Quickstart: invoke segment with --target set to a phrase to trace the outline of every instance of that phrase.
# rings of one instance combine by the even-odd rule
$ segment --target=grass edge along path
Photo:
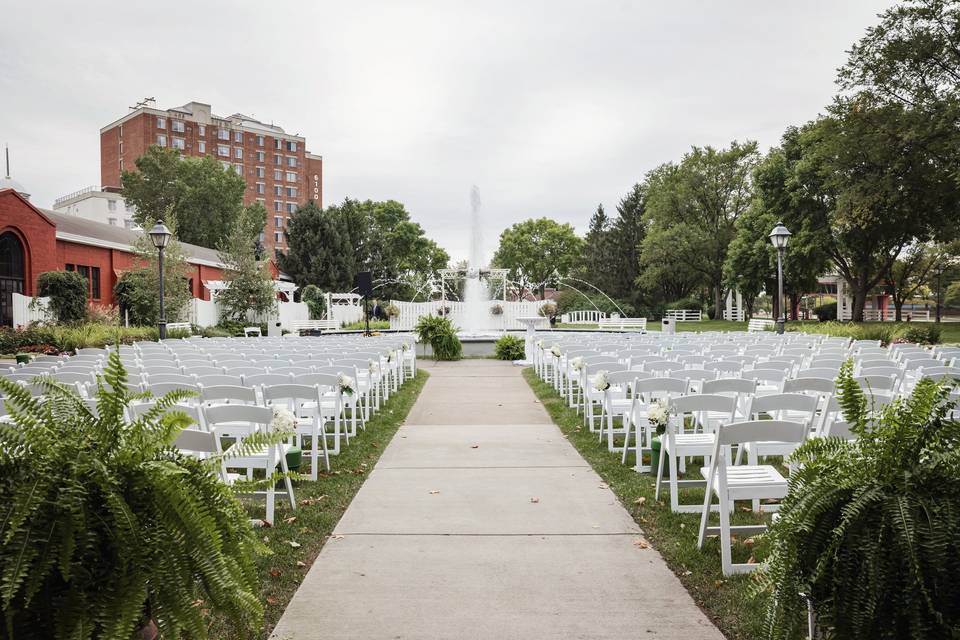
[[[644,536],[661,555],[699,606],[728,639],[751,640],[762,637],[765,602],[751,597],[748,592],[753,583],[749,575],[724,577],[721,569],[719,547],[716,539],[709,539],[702,551],[696,547],[700,517],[698,513],[672,513],[669,504],[669,493],[662,495],[659,503],[654,499],[655,477],[635,472],[632,467],[621,463],[621,453],[610,453],[595,433],[582,426],[582,417],[566,405],[565,399],[558,396],[552,387],[538,378],[532,368],[525,368],[523,376],[556,425],[560,428],[566,439],[572,444],[616,495],[631,516],[643,530]],[[735,546],[735,562],[738,555],[750,554],[752,550],[740,543]],[[749,516],[744,513],[737,513],[734,520]],[[755,544],[763,546],[759,537]],[[715,514],[711,523],[716,524]]]
[[[303,480],[295,482],[294,491],[298,508],[293,512],[284,498],[278,494],[274,526],[257,530],[271,553],[256,558],[261,581],[261,596],[265,610],[265,627],[254,635],[244,634],[215,619],[211,621],[209,637],[236,640],[265,638],[271,632],[355,495],[366,480],[384,450],[405,420],[423,388],[430,374],[418,367],[416,377],[408,381],[383,404],[380,410],[347,446],[341,445],[341,454],[331,457],[331,473],[320,472],[318,481]],[[263,517],[263,504],[261,500],[251,503],[251,517]]]

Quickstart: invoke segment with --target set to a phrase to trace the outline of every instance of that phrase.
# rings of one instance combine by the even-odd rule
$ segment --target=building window
[[[114,200],[110,199],[109,201],[108,199],[108,210],[112,212],[116,211],[116,204],[117,204],[116,200]]]
[[[297,205],[295,202],[286,202],[286,207],[287,213],[293,214],[296,211]]]
[[[234,170],[238,175],[243,176],[243,165],[241,164],[237,164],[235,165],[234,166]]]
[[[297,165],[297,158],[295,157],[288,156],[287,159],[287,163],[286,163],[288,167],[296,167]]]
[[[165,129],[166,127],[166,119],[163,117],[157,117],[156,122],[156,124],[157,128],[161,129]]]
[[[136,226],[134,220],[130,219],[125,219],[124,221],[124,225],[127,230],[132,229]]]
[[[290,152],[296,152],[297,150],[297,145],[296,141],[287,141],[286,146],[287,151]]]
[[[263,198],[256,198],[256,200],[257,204],[258,204],[265,207],[265,202],[267,201]]]
[[[171,128],[173,132],[178,133],[185,133],[185,123],[181,120],[171,120]]]
[[[282,228],[283,224],[283,217],[281,216],[275,216],[275,227],[278,228]]]
[[[258,162],[265,162],[265,153],[262,151],[257,151],[256,154],[256,158]]]
[[[276,231],[274,234],[275,239],[275,243],[279,244],[282,243],[282,238],[283,232],[281,231]]]
[[[275,185],[274,188],[274,196],[278,197],[282,196],[282,187],[279,185]]]
[[[87,281],[88,291],[88,296],[92,299],[99,300],[101,296],[100,277],[100,268],[83,265],[77,265],[68,263],[64,265],[66,271],[76,271]]]
[[[198,144],[198,152],[202,154],[205,154],[205,141],[199,141]]]
[[[119,152],[121,156],[123,153],[123,143],[122,140],[119,144]]]
[[[275,169],[274,172],[274,180],[277,181],[282,181],[283,173],[283,171],[279,169]]]
[[[282,203],[279,199],[274,201],[274,206],[275,212],[282,212]]]
[[[274,164],[277,165],[282,165],[282,156],[279,154],[274,154]]]
[[[292,198],[296,198],[297,196],[297,188],[288,186],[287,188],[286,186],[286,193],[287,197]]]
[[[260,182],[256,182],[256,193],[259,194],[265,194],[265,183]]]
[[[274,139],[274,145],[275,149],[279,150],[282,149],[282,141],[279,139]]]
[[[225,157],[229,157],[229,147],[225,145],[218,145],[217,148],[219,157],[220,156]]]
[[[111,217],[112,218],[108,218],[108,224],[112,226],[116,226],[117,224],[117,218]]]
[[[223,140],[229,140],[230,138],[229,134],[229,130],[228,130],[224,128],[219,128],[218,131],[218,139]]]
[[[167,140],[166,135],[160,134],[158,134],[156,138],[156,144],[161,147],[166,147],[167,145]]]
[[[232,169],[232,165],[230,162],[226,161],[221,161],[221,164],[224,170],[230,170]]]
[[[261,166],[257,166],[256,169],[256,177],[259,178],[265,178],[265,168]]]
[[[198,125],[198,136],[203,137],[205,137],[205,125]]]
[[[238,147],[234,149],[234,157],[237,159],[242,159],[243,157],[243,149]]]
[[[294,172],[286,172],[286,181],[291,182],[296,182],[298,178],[296,173]]]
[[[264,146],[265,139],[263,135],[257,135],[256,138],[256,142],[257,146]]]
[[[183,138],[173,137],[172,140],[172,147],[175,149],[181,150],[185,149],[185,141]]]
[[[238,143],[242,143],[243,141],[243,132],[241,131],[236,131],[234,137],[235,142]]]

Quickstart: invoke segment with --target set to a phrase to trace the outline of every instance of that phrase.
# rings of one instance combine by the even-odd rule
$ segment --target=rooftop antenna
[[[10,165],[9,148],[8,144],[5,144],[6,171],[6,178],[10,180]]]

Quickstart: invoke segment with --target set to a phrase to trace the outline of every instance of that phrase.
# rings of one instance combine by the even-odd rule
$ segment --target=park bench
[[[748,323],[748,332],[770,331],[774,330],[775,325],[774,320],[757,318],[751,318]]]
[[[189,334],[192,334],[192,325],[188,322],[172,322],[166,324],[167,331],[185,331]]]
[[[642,331],[646,330],[647,318],[603,318],[598,321],[599,328],[607,330],[617,330],[636,329]]]

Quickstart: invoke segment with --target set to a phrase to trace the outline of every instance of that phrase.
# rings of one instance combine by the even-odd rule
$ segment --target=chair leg
[[[674,513],[679,511],[679,491],[678,476],[679,472],[678,467],[678,457],[672,451],[668,461],[670,468],[670,483],[671,505],[671,509]],[[662,447],[660,451],[664,451]]]
[[[622,456],[621,461],[622,464],[627,464],[627,460],[628,456],[631,427],[632,421],[627,421],[625,418],[625,423],[624,427],[625,431],[625,436],[624,447]],[[639,456],[639,446],[636,454]],[[639,459],[637,462],[637,466],[639,466]]]
[[[732,562],[732,545],[730,523],[730,512],[727,505],[728,499],[721,491],[720,500],[720,536],[722,567],[724,575],[730,575],[733,573]]]
[[[703,511],[701,515],[701,520],[698,535],[698,549],[702,549],[704,542],[705,542],[706,532],[709,522],[710,509],[713,495],[713,487],[712,478],[708,478],[703,505]]]
[[[655,499],[659,500],[663,478],[666,448],[661,445],[657,473],[655,492]]]

